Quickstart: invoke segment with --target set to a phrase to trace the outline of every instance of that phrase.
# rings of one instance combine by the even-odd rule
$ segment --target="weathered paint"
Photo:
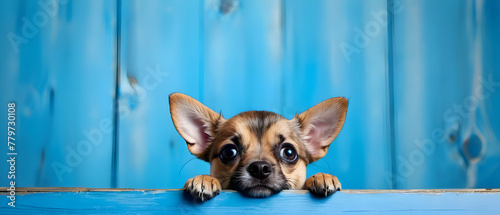
[[[308,176],[318,172],[327,172],[337,175],[345,188],[407,188],[500,187],[500,119],[498,82],[488,88],[491,93],[458,122],[442,119],[448,109],[468,101],[480,77],[500,82],[499,69],[500,2],[495,0],[430,1],[362,0],[355,1],[333,0],[242,1],[234,0],[179,1],[169,0],[126,0],[117,9],[116,1],[71,1],[58,7],[56,14],[16,53],[6,36],[10,33],[23,34],[23,17],[31,19],[36,12],[44,11],[36,0],[0,1],[0,75],[0,106],[12,101],[18,102],[18,186],[69,186],[112,187],[112,172],[117,172],[117,186],[141,188],[179,188],[189,177],[208,173],[208,164],[194,159],[173,127],[168,110],[168,94],[175,92],[187,93],[227,117],[246,110],[271,110],[288,118],[329,97],[344,96],[350,99],[346,125],[325,158],[308,167]],[[104,132],[99,144],[59,180],[53,168],[54,161],[65,165],[69,153],[66,147],[76,148],[81,141],[91,141],[82,131],[100,130],[100,122],[113,119],[115,101],[119,103],[116,170],[111,169],[113,132]],[[115,92],[116,40],[116,10],[121,10],[121,67],[119,92]],[[432,153],[427,153],[415,142],[433,138],[436,127],[446,131],[447,140],[436,144]],[[340,47],[344,43],[355,46],[357,51],[345,56]],[[0,174],[8,172],[8,164],[0,164]],[[7,147],[0,147],[0,154],[4,160]],[[390,16],[386,24],[383,14],[388,8]],[[364,36],[368,36],[366,43],[355,45]],[[8,184],[6,177],[0,177],[0,184]],[[6,140],[6,132],[0,132],[0,139]],[[2,122],[0,130],[6,130]]]
[[[16,159],[16,186],[72,186],[105,187],[111,186],[112,119],[113,113],[115,61],[114,54],[114,46],[116,21],[115,16],[116,8],[112,1],[69,1],[65,4],[51,1],[54,5],[49,12],[41,6],[50,1],[19,1],[13,2],[1,1],[0,8],[0,47],[0,73],[2,77],[0,81],[0,108],[6,116],[7,102],[16,102],[16,147],[18,155]],[[0,133],[2,144],[0,151],[1,164],[0,169],[1,173],[7,173],[9,166],[7,162],[7,132]],[[7,36],[10,32],[27,39],[27,43],[19,43],[17,53]],[[1,129],[7,131],[7,117],[1,117]],[[1,176],[0,183],[6,185],[11,181]],[[32,20],[46,16],[46,22]],[[35,27],[28,27],[26,20]]]
[[[368,214],[423,214],[498,214],[500,210],[496,205],[500,200],[500,193],[496,191],[487,191],[435,190],[394,192],[353,191],[338,192],[327,198],[317,198],[304,191],[285,191],[269,198],[260,199],[244,197],[237,192],[225,191],[213,199],[205,202],[194,201],[181,190],[173,191],[159,190],[137,191],[110,191],[56,192],[43,192],[22,194],[16,196],[16,208],[7,206],[7,198],[1,198],[0,205],[0,214],[33,213],[39,214],[46,213],[82,214],[95,213],[120,214],[124,213],[131,214],[224,214],[233,213],[272,214],[336,214],[345,213]]]
[[[421,1],[404,1],[394,16],[394,71],[393,75],[394,81],[395,131],[395,170],[394,174],[395,188],[409,189],[414,188],[428,189],[443,188],[471,188],[475,187],[490,188],[499,186],[500,176],[499,166],[492,163],[500,163],[499,115],[500,99],[500,76],[498,65],[500,43],[492,41],[500,35],[499,14],[491,12],[500,10],[500,3],[496,1],[452,1],[440,1],[425,0]],[[467,147],[467,140],[471,137],[478,136],[477,141],[472,140]]]
[[[348,1],[302,1],[284,1],[284,26],[284,60],[283,95],[282,114],[289,118],[324,100],[332,97],[341,96],[349,98],[349,105],[345,124],[337,139],[332,143],[326,156],[308,167],[308,176],[312,176],[318,172],[325,172],[338,176],[344,188],[391,188],[392,184],[386,180],[388,174],[391,175],[391,155],[389,133],[389,98],[387,92],[386,70],[388,58],[385,48],[388,40],[387,29],[372,16],[372,12],[387,11],[387,4],[386,0]],[[364,30],[368,23],[375,23],[378,33],[370,35],[366,42],[366,47],[357,46],[361,53],[344,54],[342,47],[347,44],[356,46],[359,35],[358,29]],[[378,162],[369,162],[374,159]]]
[[[120,114],[118,187],[149,188],[180,188],[188,178],[208,173],[208,165],[190,155],[185,144],[173,128],[168,110],[166,96],[173,92],[183,92],[199,100],[209,107],[229,118],[242,111],[255,110],[266,110],[276,112],[289,118],[328,98],[342,96],[351,99],[346,124],[325,158],[309,166],[308,176],[321,172],[327,172],[339,176],[344,187],[359,188],[391,188],[392,184],[387,182],[387,174],[391,174],[391,159],[388,126],[388,98],[386,94],[385,67],[387,59],[386,54],[378,54],[387,42],[387,34],[383,28],[366,49],[368,55],[356,54],[348,61],[338,46],[341,42],[352,44],[357,33],[353,28],[371,21],[370,11],[387,10],[386,0],[351,2],[343,1],[201,1],[197,4],[172,1],[123,1],[124,20],[122,78],[120,106],[128,115]],[[170,75],[156,88],[146,91],[144,77],[149,74],[148,66]],[[129,75],[139,81],[131,88]],[[142,99],[135,98],[141,93],[147,95]]]
[[[122,54],[119,103],[118,140],[118,163],[117,186],[129,188],[181,188],[186,180],[196,174],[208,174],[208,165],[201,161],[188,162],[192,158],[183,140],[177,133],[171,121],[168,103],[168,94],[175,92],[183,92],[197,98],[200,91],[199,87],[200,83],[199,73],[203,64],[197,60],[204,54],[199,38],[201,27],[199,13],[204,7],[197,2],[189,1],[172,1],[122,1]],[[182,168],[187,163],[186,168]]]

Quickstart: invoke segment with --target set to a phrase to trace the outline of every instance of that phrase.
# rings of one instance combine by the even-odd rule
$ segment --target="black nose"
[[[260,179],[264,179],[268,177],[272,172],[272,167],[268,162],[262,161],[257,161],[250,164],[250,165],[247,170],[253,177]]]

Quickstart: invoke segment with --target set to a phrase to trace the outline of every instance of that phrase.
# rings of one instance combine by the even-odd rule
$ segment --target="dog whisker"
[[[190,162],[196,159],[197,158],[192,158],[190,159],[186,162],[184,164],[180,169],[178,174],[180,177],[182,169]]]
[[[306,188],[316,194],[324,196],[331,195],[331,192],[323,193],[315,192],[331,185],[326,183],[330,179],[340,187],[340,183],[336,177],[328,174],[319,173],[317,178],[312,177],[304,181],[307,165],[319,160],[325,156],[329,146],[338,135],[345,121],[348,103],[348,99],[342,97],[330,98],[297,115],[292,119],[287,119],[279,114],[267,111],[246,111],[227,119],[191,97],[180,93],[174,93],[169,96],[170,112],[175,128],[184,139],[190,152],[198,158],[210,163],[211,167],[210,175],[199,175],[187,181],[185,185],[187,191],[196,199],[206,200],[215,197],[221,189],[234,189],[251,197],[267,197],[275,194],[285,189],[299,189]],[[324,159],[321,165],[311,164],[315,167],[327,168],[330,173],[330,164]],[[187,161],[179,170],[179,176],[183,169],[194,158]]]

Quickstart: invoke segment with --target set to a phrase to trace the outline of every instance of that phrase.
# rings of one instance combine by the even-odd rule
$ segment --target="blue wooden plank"
[[[200,81],[199,73],[200,67],[199,56],[203,55],[199,39],[200,35],[200,15],[203,10],[203,3],[199,1],[137,1],[122,1],[122,20],[121,45],[122,55],[119,99],[118,152],[118,187],[147,188],[181,188],[187,179],[195,175],[208,173],[208,165],[204,162],[196,160],[189,162],[192,157],[187,148],[185,143],[174,128],[170,116],[168,104],[168,94],[175,92],[182,92],[198,98]]]
[[[460,167],[460,158],[457,145],[458,139],[450,145],[448,141],[436,144],[430,142],[433,129],[447,127],[443,129],[450,130],[458,124],[452,122],[445,124],[442,114],[455,103],[464,98],[470,85],[471,74],[470,69],[464,66],[468,51],[466,46],[454,46],[454,44],[467,44],[470,38],[466,37],[467,30],[464,25],[449,25],[452,21],[457,20],[461,23],[465,23],[468,18],[460,15],[466,11],[466,4],[446,5],[442,2],[423,1],[419,2],[404,3],[400,13],[395,15],[394,52],[395,108],[395,125],[397,170],[396,177],[398,188],[433,187],[447,186],[460,187],[465,186],[464,179],[465,174],[464,169]],[[427,176],[432,175],[442,180],[432,182]],[[447,16],[442,17],[444,7],[447,7]],[[438,45],[444,49],[434,49]],[[411,153],[413,161],[408,161]],[[439,103],[425,101],[434,101],[439,99]],[[456,62],[460,58],[462,65]],[[423,157],[425,151],[429,157]],[[434,25],[424,25],[430,22]],[[462,75],[452,75],[457,72]]]
[[[497,110],[500,106],[500,69],[500,60],[500,43],[498,39],[500,36],[500,14],[496,11],[500,11],[500,1],[489,0],[484,2],[482,6],[483,13],[482,16],[482,23],[476,25],[481,32],[482,52],[482,60],[483,76],[496,82],[493,93],[489,94],[490,98],[485,100],[483,106],[480,111],[483,117],[478,117],[480,130],[482,130],[487,140],[486,150],[480,162],[477,163],[477,176],[476,187],[500,187],[500,181],[500,111]]]
[[[498,214],[500,210],[496,205],[500,200],[500,192],[440,192],[422,193],[418,192],[410,193],[378,193],[346,191],[336,193],[332,196],[324,199],[311,197],[309,193],[301,191],[286,191],[272,197],[261,199],[244,197],[235,192],[222,192],[214,199],[201,203],[186,198],[183,191],[125,191],[123,192],[67,192],[33,193],[16,196],[16,208],[7,206],[7,198],[1,198],[0,213],[7,214],[35,213],[40,214],[53,214],[57,213],[74,214],[102,213],[119,214],[123,213],[132,214],[230,214],[238,213],[267,214],[338,214],[345,213],[368,214],[468,214]]]
[[[5,76],[0,82],[2,92],[0,101],[3,107],[9,101],[17,102],[17,161],[16,186],[72,186],[105,187],[110,186],[111,160],[111,127],[101,124],[112,118],[114,75],[113,43],[114,39],[114,2],[88,1],[84,2],[78,1],[61,2],[55,1],[3,1],[2,6],[2,35],[12,34],[25,39],[23,43],[12,45],[10,39],[2,40],[1,58],[0,68]],[[0,151],[5,159],[7,147],[1,146]],[[7,177],[1,177],[0,184],[8,184]],[[2,128],[6,129],[7,122],[2,118]],[[1,132],[0,137],[6,140],[6,132]],[[1,170],[6,172],[7,165],[1,165]]]
[[[498,50],[498,43],[489,37],[498,37],[498,26],[493,20],[498,20],[498,16],[487,12],[499,7],[494,1],[484,4],[479,1],[462,1],[450,3],[450,1],[407,1],[402,4],[395,15],[394,50],[395,110],[396,174],[397,188],[424,188],[495,187],[499,186],[500,178],[498,171],[500,160],[500,149],[498,143],[498,127],[500,122],[496,113],[499,102],[498,84],[488,83],[490,78],[498,82],[499,71],[492,69],[495,64],[492,59],[499,56],[493,49]]]
[[[171,1],[137,1],[123,1],[122,70],[120,87],[119,156],[119,187],[164,188],[179,188],[188,177],[208,172],[208,165],[198,160],[192,161],[183,141],[172,126],[168,110],[167,94],[175,91],[189,94],[229,117],[239,112],[252,109],[264,109],[277,112],[289,117],[329,97],[342,96],[350,98],[350,106],[345,127],[325,158],[309,167],[308,176],[317,172],[329,172],[338,176],[346,188],[390,188],[392,178],[397,182],[397,188],[482,187],[498,187],[500,182],[500,148],[499,144],[500,118],[499,67],[500,3],[496,1],[388,1],[403,4],[395,7],[394,60],[395,101],[396,177],[391,178],[390,148],[387,69],[387,30],[384,13],[386,1],[199,1],[193,2]],[[116,1],[69,1],[54,12],[33,1],[2,1],[0,9],[0,35],[8,36],[0,40],[0,101],[2,106],[10,101],[18,102],[18,128],[19,159],[18,186],[70,186],[109,187],[111,177],[111,128],[114,88]],[[454,105],[466,105],[481,79],[494,81],[488,85],[482,85],[488,96],[478,102],[478,107],[462,115]],[[35,14],[48,16],[47,24],[38,23],[32,36],[25,35],[27,21],[32,23]],[[13,46],[8,37],[11,32],[24,36],[28,42]],[[0,172],[7,172],[9,165],[0,165]],[[0,153],[5,159],[6,147],[0,147]],[[443,132],[447,140],[435,140]],[[6,132],[1,132],[0,138],[6,139]],[[63,174],[64,166],[72,172]],[[0,184],[8,184],[2,176]],[[434,141],[430,147],[427,140]]]
[[[243,111],[256,110],[266,110],[276,112],[281,112],[282,82],[282,63],[283,55],[282,32],[283,26],[282,19],[283,15],[282,2],[277,0],[237,1],[231,0],[227,1],[205,1],[204,22],[204,88],[203,103],[217,111],[221,111],[224,117],[229,118]]]
[[[386,1],[377,0],[357,1],[285,1],[285,50],[284,103],[283,112],[288,117],[292,117],[295,113],[303,111],[317,103],[331,97],[342,96],[350,99],[345,126],[331,146],[326,157],[308,167],[308,176],[318,172],[327,172],[338,176],[344,188],[391,188],[391,161],[389,131],[389,101],[386,78],[388,59],[386,51],[387,41],[387,9]]]

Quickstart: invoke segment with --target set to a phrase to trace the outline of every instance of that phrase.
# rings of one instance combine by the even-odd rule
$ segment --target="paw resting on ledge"
[[[348,104],[348,100],[342,97],[330,98],[314,106],[291,119],[287,119],[278,114],[266,111],[251,111],[243,112],[231,118],[227,119],[189,96],[178,93],[170,94],[170,111],[175,128],[187,143],[188,150],[194,155],[203,160],[210,163],[210,175],[200,175],[188,180],[185,185],[186,191],[193,197],[202,201],[213,198],[223,189],[233,189],[248,197],[261,198],[267,197],[288,189],[307,189],[316,196],[329,196],[342,187],[336,177],[328,174],[319,173],[306,180],[306,169],[307,165],[320,159],[326,155],[330,145],[339,133],[344,123]]]

